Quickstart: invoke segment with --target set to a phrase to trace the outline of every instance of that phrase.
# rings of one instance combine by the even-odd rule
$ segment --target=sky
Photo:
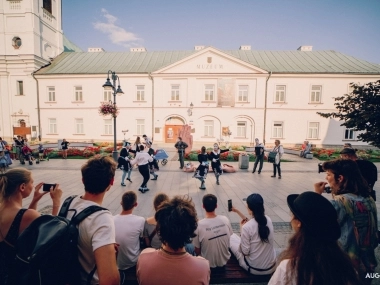
[[[68,39],[85,51],[90,47],[100,47],[108,51],[128,51],[132,47],[144,47],[149,51],[194,50],[195,45],[212,46],[221,50],[237,50],[242,45],[250,45],[252,50],[295,50],[302,45],[312,45],[314,51],[323,50],[333,50],[380,65],[380,0],[229,0],[62,0],[63,30]]]

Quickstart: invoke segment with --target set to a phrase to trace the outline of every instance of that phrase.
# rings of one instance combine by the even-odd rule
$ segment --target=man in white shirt
[[[137,197],[134,191],[129,191],[124,193],[121,200],[122,210],[120,214],[114,216],[114,220],[116,235],[116,242],[120,245],[118,249],[117,264],[120,271],[125,270],[132,267],[136,265],[139,256],[141,251],[140,248],[140,244],[139,240],[143,235],[145,220],[143,217],[137,216],[132,214],[133,210],[137,205]]]
[[[94,213],[83,220],[78,226],[79,234],[78,240],[79,260],[81,267],[81,274],[82,284],[87,284],[87,279],[91,272],[96,268],[91,280],[91,284],[108,285],[118,285],[121,281],[116,263],[115,238],[115,231],[112,214],[107,210],[103,210]],[[94,205],[98,206],[102,204],[104,196],[113,184],[116,167],[116,164],[111,157],[95,157],[88,160],[81,168],[82,176],[85,192],[81,197],[77,197],[73,199],[70,205],[67,218],[71,219],[74,213],[79,213],[88,207]]]
[[[132,166],[136,164],[138,164],[138,168],[140,173],[143,177],[143,181],[139,189],[140,192],[144,193],[149,190],[147,187],[147,181],[148,183],[150,177],[149,166],[149,162],[153,162],[153,159],[148,153],[144,151],[145,147],[142,145],[139,146],[140,152],[135,153],[137,154],[136,155],[135,159],[131,160],[130,162]],[[127,157],[126,160],[130,160]]]
[[[192,240],[195,247],[195,252],[208,260],[211,268],[224,267],[230,257],[229,246],[229,240],[232,233],[231,225],[227,217],[215,214],[215,210],[217,207],[217,197],[212,194],[208,194],[203,197],[203,207],[206,212],[206,217],[198,222],[198,227],[194,234],[198,235]]]

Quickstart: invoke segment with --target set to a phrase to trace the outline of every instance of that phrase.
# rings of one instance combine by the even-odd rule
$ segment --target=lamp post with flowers
[[[119,78],[116,74],[116,73],[110,70],[109,70],[107,75],[107,79],[105,84],[103,86],[104,90],[107,91],[112,91],[113,95],[113,102],[111,101],[107,102],[103,102],[99,109],[99,112],[103,115],[112,115],[114,124],[114,128],[113,132],[114,138],[114,148],[112,154],[113,159],[116,161],[118,160],[118,156],[116,138],[116,118],[119,112],[119,110],[117,106],[116,105],[116,95],[120,95],[125,93],[120,89],[120,82]],[[112,82],[111,84],[110,77],[110,73],[111,75]],[[118,81],[117,89],[116,87],[116,81]]]

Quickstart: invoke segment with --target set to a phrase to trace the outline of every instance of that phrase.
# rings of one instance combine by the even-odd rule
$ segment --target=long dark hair
[[[291,280],[296,276],[296,285],[334,285],[338,284],[343,285],[350,285],[361,284],[351,261],[347,254],[345,254],[336,241],[324,240],[307,233],[304,227],[301,226],[295,234],[290,238],[288,247],[280,256],[280,260],[289,259],[287,270],[286,284],[292,284]]]
[[[265,212],[264,205],[261,203],[251,203],[253,204],[248,204],[249,209],[253,212],[254,218],[258,224],[258,229],[260,238],[263,243],[269,243],[268,236],[269,238],[270,231],[267,225],[267,219],[265,216]]]

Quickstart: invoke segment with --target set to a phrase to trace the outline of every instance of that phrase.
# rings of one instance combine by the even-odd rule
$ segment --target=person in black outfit
[[[132,182],[130,178],[131,173],[132,169],[130,162],[131,161],[128,161],[130,151],[132,153],[136,153],[135,151],[130,149],[130,145],[131,144],[127,143],[126,144],[122,149],[120,152],[120,155],[118,161],[118,168],[122,169],[123,172],[121,180],[121,186],[127,186],[124,184],[125,176],[127,176],[127,180],[130,182]],[[128,173],[128,177],[127,175]]]
[[[178,151],[180,164],[180,168],[181,170],[184,166],[184,155],[185,149],[189,146],[184,142],[183,142],[181,137],[178,137],[178,140],[176,144],[175,143],[175,147]]]
[[[208,154],[208,159],[211,160],[211,165],[216,178],[216,184],[219,185],[219,176],[223,173],[220,161],[220,154],[229,151],[229,149],[220,150],[222,149],[220,149],[218,144],[216,143],[215,142],[213,151]]]
[[[151,146],[150,142],[146,142],[146,146],[148,149],[148,153],[153,159],[153,161],[149,163],[150,174],[154,175],[152,176],[154,177],[150,180],[157,180],[158,176],[155,172],[155,170],[159,170],[159,167],[157,161],[154,156],[155,155],[155,151],[154,150]]]
[[[359,160],[356,154],[356,150],[352,148],[345,148],[339,153],[341,154],[341,158],[353,160],[357,163],[359,169],[363,177],[366,181],[370,189],[370,194],[372,198],[376,201],[376,191],[373,189],[378,177],[377,168],[375,164],[367,160]]]
[[[264,155],[264,145],[261,143],[260,143],[258,138],[256,138],[255,141],[256,145],[255,146],[255,153],[256,157],[252,173],[255,173],[258,163],[260,162],[258,173],[259,175],[261,172],[263,167]]]
[[[21,141],[19,140],[20,136],[16,136],[18,137],[13,139],[14,141],[14,145],[16,148],[16,160],[19,160],[20,158],[20,156],[22,145]]]
[[[201,185],[199,188],[199,189],[204,190],[206,189],[205,185],[205,181],[208,171],[209,164],[208,161],[208,155],[204,146],[202,146],[201,151],[200,155],[199,153],[198,156],[199,166],[198,166],[194,175],[193,178],[199,179],[201,181]]]
[[[139,171],[143,178],[143,181],[139,189],[140,192],[144,193],[149,190],[147,187],[147,181],[148,183],[150,177],[149,168],[149,162],[153,162],[153,159],[148,153],[144,151],[145,147],[144,145],[140,145],[139,147],[140,151],[136,153],[136,157],[132,160],[130,162],[132,166],[136,164],[138,165],[138,167]]]
[[[63,151],[63,155],[62,157],[63,159],[67,159],[67,156],[68,146],[70,143],[65,140],[67,139],[63,139],[62,144],[61,142],[61,147]]]

